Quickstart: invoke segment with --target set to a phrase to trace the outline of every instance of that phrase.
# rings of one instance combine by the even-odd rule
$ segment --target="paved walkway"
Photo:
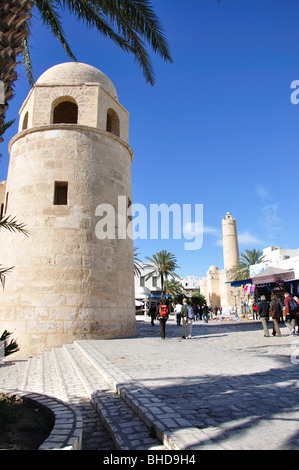
[[[97,341],[79,341],[77,346],[98,368],[105,381],[129,402],[134,405],[139,402],[138,413],[155,426],[156,435],[163,440],[166,448],[179,449],[233,449],[299,449],[299,396],[298,392],[299,362],[299,336],[289,336],[286,326],[281,326],[282,337],[264,337],[261,322],[194,322],[191,340],[180,338],[181,329],[172,318],[166,324],[166,340],[160,338],[159,325],[152,326],[148,318],[137,317],[137,337]],[[0,367],[0,380],[6,388],[20,388],[19,376],[23,374],[24,362],[15,361],[15,365]],[[114,449],[114,444],[102,436],[94,421],[97,444],[93,439],[92,429],[85,436],[85,448]],[[83,396],[82,385],[78,385],[80,391],[72,394],[70,401],[75,402],[76,393]],[[139,448],[155,448],[156,443],[148,444],[154,447],[145,447],[144,441],[138,444]],[[127,415],[127,426],[132,420],[131,415]],[[85,382],[88,373],[84,366]],[[128,448],[133,450],[132,441]],[[52,385],[54,396],[56,388]]]

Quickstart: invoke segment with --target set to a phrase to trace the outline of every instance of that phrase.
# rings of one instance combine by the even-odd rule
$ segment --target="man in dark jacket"
[[[261,301],[258,306],[258,310],[259,314],[263,327],[264,331],[264,335],[265,337],[269,337],[268,323],[269,319],[269,304],[266,300],[266,298],[263,294],[261,297]]]

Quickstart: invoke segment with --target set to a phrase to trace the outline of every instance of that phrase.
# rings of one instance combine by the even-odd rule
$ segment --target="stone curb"
[[[55,420],[53,428],[50,434],[37,450],[81,450],[82,446],[82,441],[83,425],[81,413],[70,405],[65,403],[58,399],[49,396],[36,393],[18,390],[4,389],[3,393],[18,395],[25,399],[33,402],[40,406],[43,406],[50,410],[54,415]]]
[[[152,398],[151,391],[140,385],[137,381],[132,379],[128,374],[122,371],[108,360],[103,354],[91,346],[91,342],[78,340],[75,344],[100,373],[115,392],[119,394],[128,405],[150,429],[153,429],[157,437],[164,446],[170,450],[202,449],[207,450],[223,450],[222,447],[212,442],[205,432],[195,427],[186,419],[174,412],[169,406],[165,407],[164,403]],[[205,444],[199,445],[204,442]]]
[[[107,384],[103,377],[91,362],[89,357],[86,357],[78,347],[73,348],[71,345],[64,345],[62,349],[64,349],[81,381],[91,401],[101,420],[111,437],[115,445],[117,450],[165,450],[165,448],[156,436],[151,434],[151,430],[138,415],[115,391],[111,386]],[[91,371],[89,371],[88,367],[84,361],[88,361]]]

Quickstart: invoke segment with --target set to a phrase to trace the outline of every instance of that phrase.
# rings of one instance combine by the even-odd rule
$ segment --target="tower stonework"
[[[227,212],[225,217],[222,221],[223,248],[223,252],[224,270],[228,271],[237,264],[239,256],[238,240],[237,235],[236,219],[232,218],[231,213]]]
[[[118,200],[121,195],[129,205],[131,198],[131,163],[134,155],[128,143],[129,123],[129,114],[119,102],[114,85],[107,76],[97,69],[85,64],[72,62],[57,65],[49,69],[40,77],[24,102],[20,111],[19,133],[9,142],[10,161],[5,190],[5,215],[14,216],[18,222],[25,223],[30,236],[1,230],[0,235],[1,256],[0,261],[3,267],[14,266],[6,278],[5,288],[1,294],[0,332],[7,329],[18,342],[21,352],[31,354],[80,339],[114,338],[135,335],[135,319],[133,247],[132,237],[116,237],[99,239],[96,233],[96,226],[100,219],[96,208],[102,204],[108,204],[114,208],[116,230],[118,222]]]

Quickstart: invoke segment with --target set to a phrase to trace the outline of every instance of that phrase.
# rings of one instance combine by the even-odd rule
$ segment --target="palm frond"
[[[137,63],[141,68],[147,82],[154,86],[155,80],[155,76],[151,60],[145,44],[148,44],[154,53],[158,54],[166,61],[172,61],[167,42],[157,16],[154,12],[151,3],[147,0],[36,0],[36,6],[41,16],[44,23],[60,41],[68,54],[74,60],[76,60],[69,46],[62,30],[61,17],[58,12],[58,8],[62,12],[68,11],[89,28],[94,28],[103,35],[110,38],[114,42],[123,50],[133,55]]]
[[[27,27],[28,35],[24,37],[22,45],[23,45],[23,64],[26,74],[29,83],[31,87],[34,85],[34,81],[32,68],[32,64],[30,55],[28,39],[29,33],[29,24],[27,21]]]
[[[154,12],[152,4],[147,0],[100,0],[96,2],[101,4],[104,12],[109,15],[110,21],[114,21],[117,26],[124,36],[129,36],[132,28],[149,44],[154,52],[161,56],[164,60],[172,62],[172,60],[164,33],[157,16]]]
[[[25,224],[21,223],[18,223],[15,218],[16,217],[9,216],[0,218],[0,229],[3,228],[7,229],[11,232],[17,232],[22,233],[28,237],[30,233],[26,228],[25,230]],[[6,274],[10,272],[13,268],[14,267],[11,267],[7,268],[0,268],[0,282],[3,288],[4,288],[5,284]]]
[[[12,338],[8,344],[8,340],[12,333],[11,333],[6,330],[1,334],[0,341],[4,343],[4,355],[7,356],[8,356],[18,351],[19,351],[19,347],[17,341],[13,339]]]
[[[3,125],[0,125],[0,144],[3,140],[3,138],[2,137],[5,132],[15,121],[15,120],[16,119],[5,122]]]
[[[11,268],[0,268],[0,282],[3,288],[5,287],[5,284],[6,274],[10,272],[13,268],[14,267],[9,267]]]
[[[146,0],[99,0],[104,12],[109,18],[110,24],[114,24],[118,31],[127,41],[138,65],[142,68],[146,81],[153,85],[155,83],[153,67],[148,53],[145,47],[145,43],[149,44],[154,52],[161,56],[166,61],[172,61],[167,43],[157,17],[154,12],[151,4]]]
[[[39,12],[43,22],[45,26],[49,28],[54,36],[59,40],[69,57],[75,61],[77,60],[71,50],[63,31],[60,15],[58,14],[56,6],[57,2],[53,0],[35,0],[35,4]]]
[[[254,249],[250,250],[246,248],[245,252],[241,253],[238,263],[230,270],[230,278],[235,281],[239,280],[248,279],[250,276],[250,266],[256,264],[263,262],[266,259],[263,255],[262,251]]]
[[[130,51],[130,47],[127,41],[120,35],[115,32],[112,27],[108,24],[107,20],[98,5],[94,5],[94,3],[99,3],[86,0],[71,0],[63,1],[57,0],[57,5],[58,3],[62,10],[69,9],[69,11],[75,15],[77,20],[81,20],[87,27],[91,28],[95,28],[103,35],[110,38],[112,40],[120,47],[124,50],[128,52]]]
[[[9,215],[9,216],[0,219],[0,228],[4,228],[12,232],[18,232],[22,233],[28,237],[30,232],[26,229],[25,228],[26,225],[22,223],[18,223],[15,219],[15,217],[13,217]]]

